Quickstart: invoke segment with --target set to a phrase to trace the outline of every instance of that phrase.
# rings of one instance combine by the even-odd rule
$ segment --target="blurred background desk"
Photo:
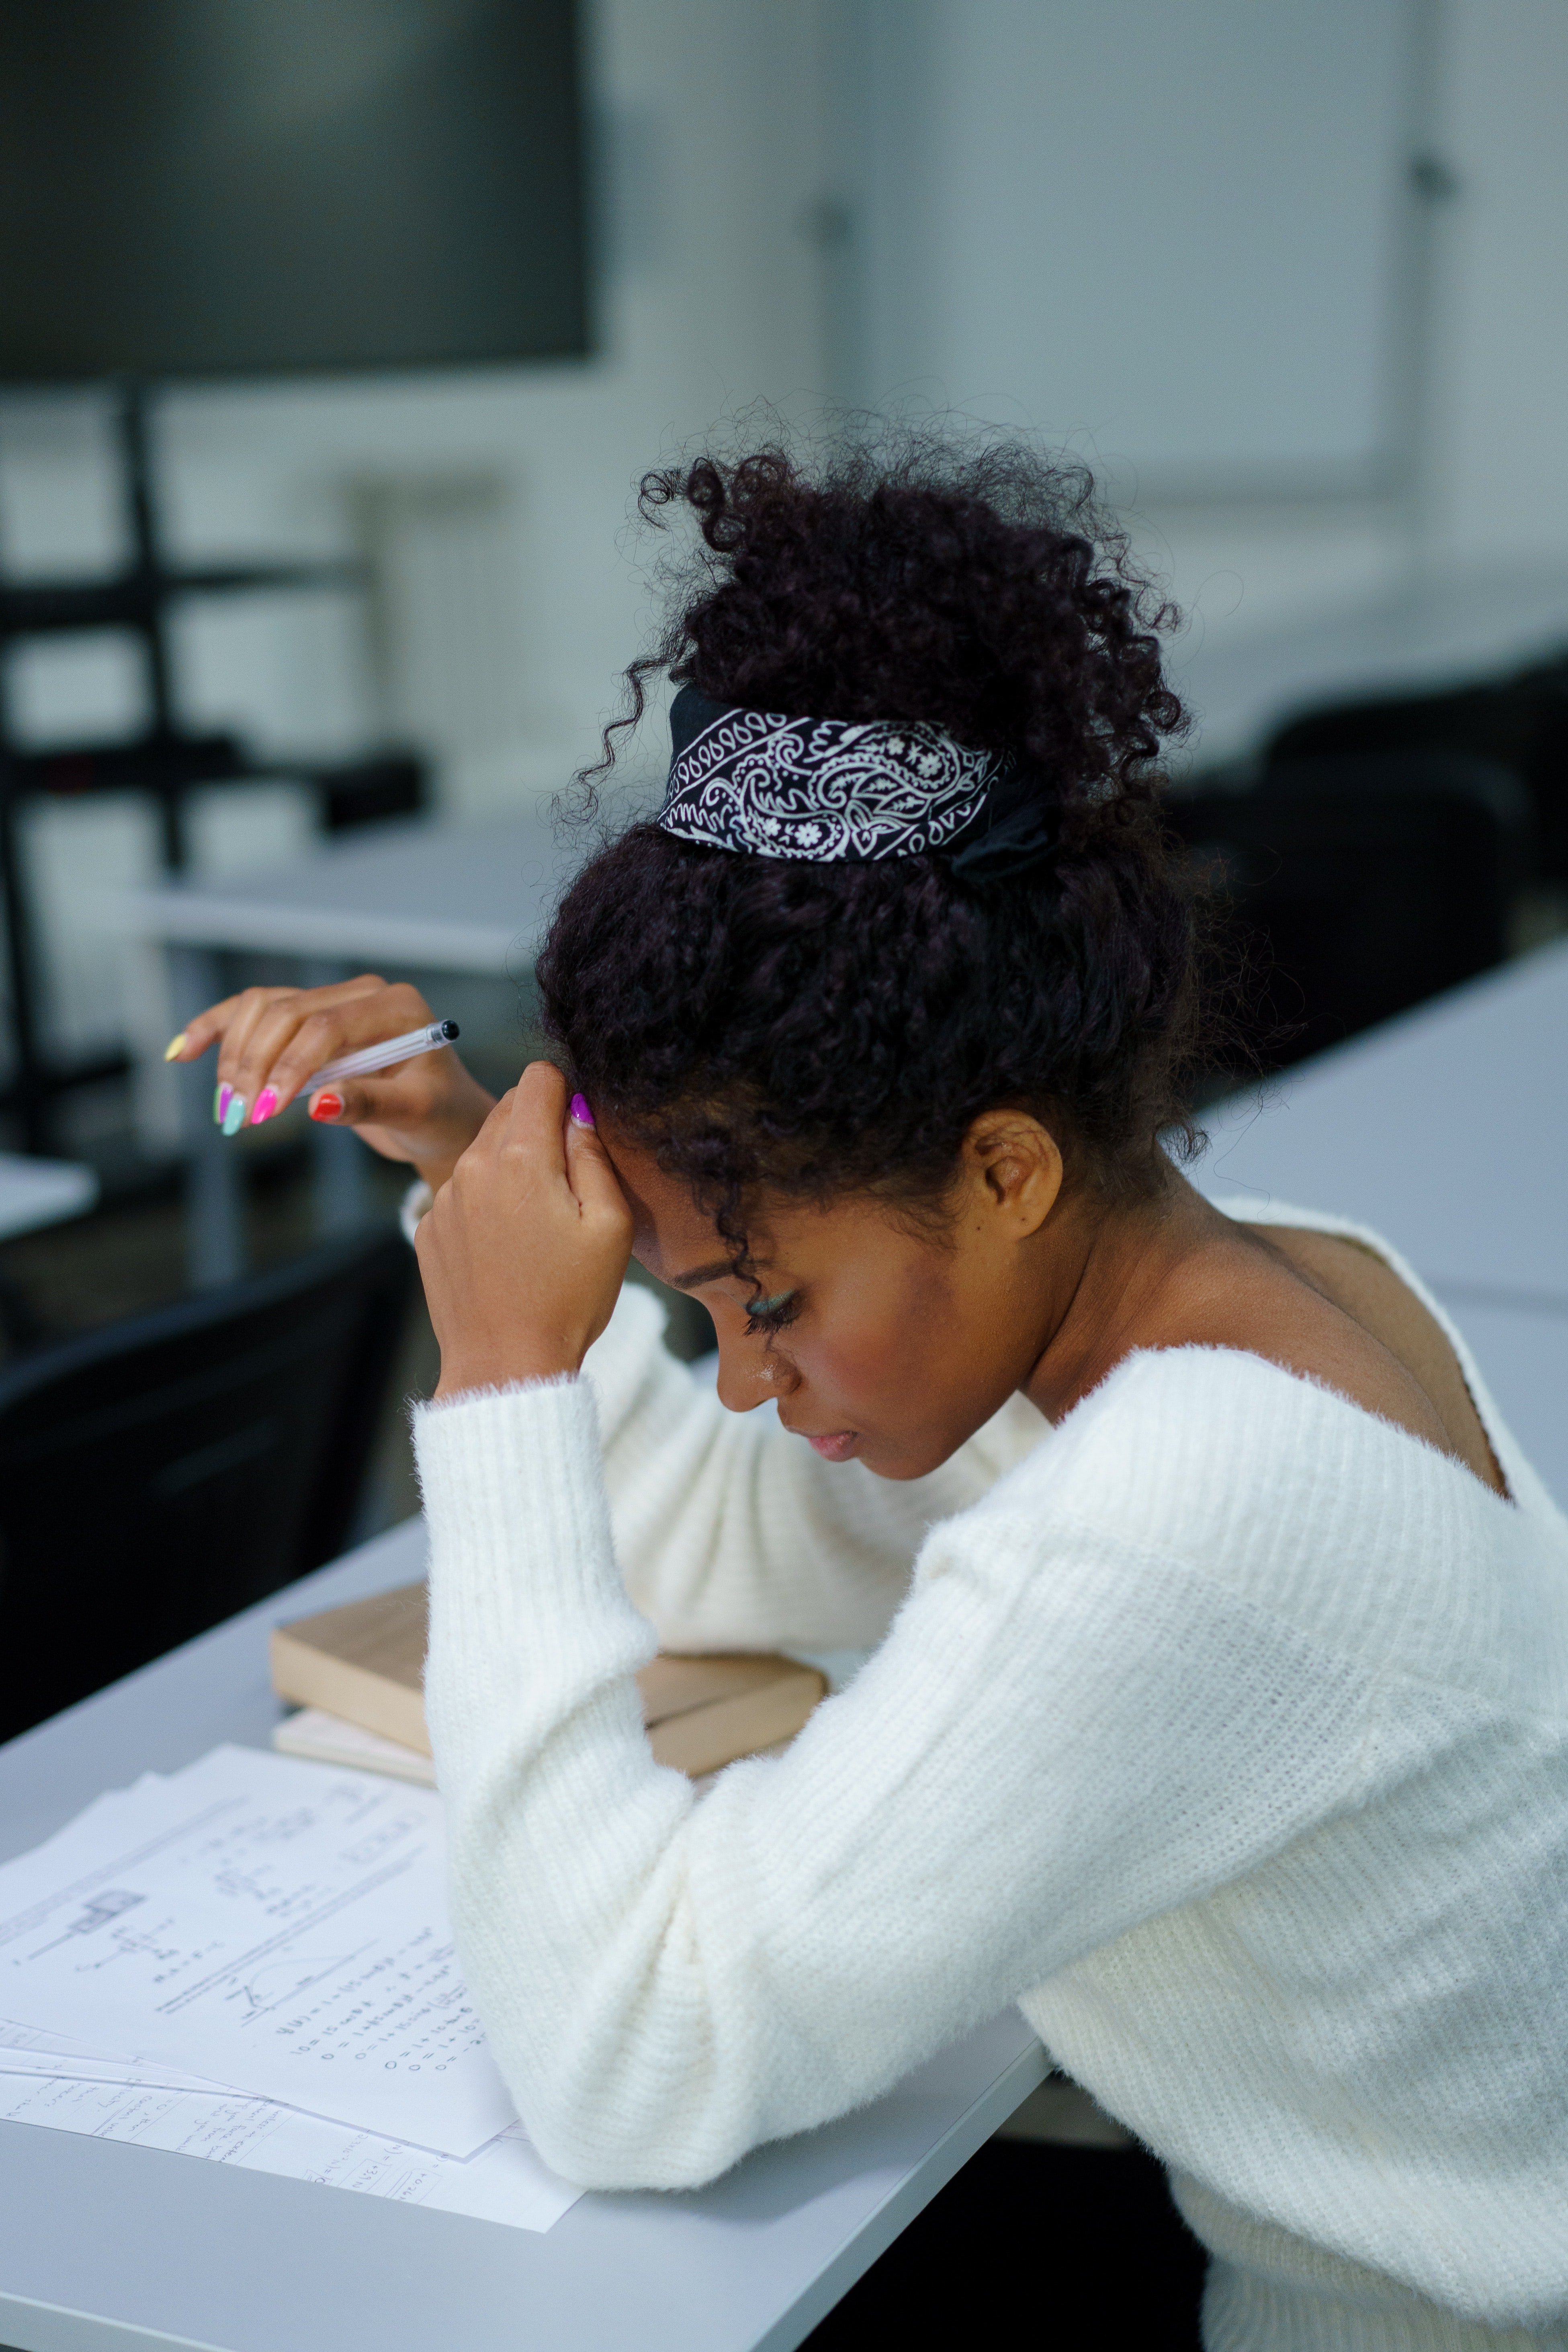
[[[1548,947],[1209,1109],[1203,1119],[1212,1143],[1195,1175],[1205,1191],[1335,1210],[1384,1232],[1440,1297],[1468,1337],[1502,1411],[1560,1502],[1568,1507],[1568,942]]]
[[[1527,561],[1517,564],[1419,573],[1394,587],[1237,638],[1224,631],[1193,644],[1178,640],[1169,659],[1173,677],[1197,713],[1200,731],[1194,758],[1201,766],[1246,758],[1303,714],[1397,697],[1408,703],[1452,690],[1460,681],[1478,685],[1557,660],[1568,640],[1568,564]]]
[[[216,883],[195,880],[125,893],[113,902],[121,927],[174,947],[260,949],[366,969],[385,964],[525,978],[564,855],[546,808],[521,809],[489,824],[440,824],[425,820],[385,825],[253,877]]]
[[[148,992],[158,1010],[142,1044],[143,1087],[166,1083],[160,1058],[163,1038],[235,984],[226,950],[293,959],[296,982],[315,986],[373,969],[393,979],[413,972],[511,981],[527,1004],[534,953],[574,844],[555,831],[546,804],[486,824],[446,825],[425,821],[386,825],[252,879],[226,883],[173,882],[106,898],[103,913],[118,930],[163,955],[163,986]],[[204,1287],[233,1279],[245,1266],[239,1152],[215,1128],[210,1116],[216,1056],[169,1074],[181,1091],[181,1132],[190,1176],[187,1250],[192,1283]],[[317,1231],[323,1235],[352,1231],[366,1218],[370,1166],[363,1147],[347,1132],[313,1129]]]
[[[0,1152],[0,1240],[37,1230],[89,1211],[99,1193],[95,1172],[86,1165]]]

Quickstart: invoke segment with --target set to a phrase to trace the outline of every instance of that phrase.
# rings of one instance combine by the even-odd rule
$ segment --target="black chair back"
[[[1265,752],[1265,766],[1352,756],[1427,753],[1455,755],[1498,764],[1521,778],[1533,806],[1535,866],[1542,881],[1568,885],[1568,654],[1499,679],[1423,694],[1401,694],[1329,705],[1300,712],[1277,730]]]
[[[1243,965],[1232,1020],[1237,1052],[1223,1076],[1277,1068],[1318,1052],[1491,967],[1508,952],[1510,916],[1530,864],[1531,811],[1523,787],[1508,770],[1479,761],[1433,753],[1295,761],[1267,769],[1249,789],[1173,797],[1168,817],[1221,899]]]
[[[320,1566],[342,1550],[350,1532],[416,1274],[413,1255],[399,1234],[381,1234],[324,1248],[275,1271],[107,1327],[17,1362],[0,1375],[0,1739],[10,1737]]]

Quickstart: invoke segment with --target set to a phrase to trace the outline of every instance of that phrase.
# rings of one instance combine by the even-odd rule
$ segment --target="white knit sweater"
[[[582,1381],[532,1385],[420,1409],[416,1425],[434,1574],[428,1709],[452,1846],[454,1918],[468,1981],[522,2117],[549,2163],[592,2186],[700,2184],[752,2147],[872,2099],[945,2042],[1015,2002],[1063,2064],[1170,2165],[1183,2210],[1214,2252],[1205,2334],[1215,2352],[1383,2352],[1567,2341],[1568,2292],[1568,1531],[1455,1340],[1513,1501],[1411,1435],[1255,1356],[1199,1347],[1131,1356],[1054,1431],[1017,1398],[939,1472],[902,1486],[823,1462],[766,1413],[732,1417],[663,1349],[656,1302],[628,1288]],[[786,1756],[731,1766],[703,1801],[648,1755],[631,1676],[659,1641],[673,1648],[881,1646],[852,1686],[823,1705]],[[1363,1239],[1433,1304],[1395,1255],[1355,1226],[1270,1207],[1268,1216]]]

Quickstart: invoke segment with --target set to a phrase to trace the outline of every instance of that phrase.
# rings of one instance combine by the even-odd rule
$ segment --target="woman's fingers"
[[[334,1081],[309,1095],[310,1114],[318,1122],[352,1128],[370,1148],[384,1157],[414,1166],[434,1192],[440,1190],[481,1131],[494,1099],[471,1076],[451,1048],[445,1048],[358,1079]]]
[[[405,985],[390,986],[368,977],[331,990],[314,991],[271,1008],[249,1036],[236,1083],[249,1097],[251,1123],[259,1124],[286,1108],[321,1068],[345,1055],[429,1024],[429,1009],[416,991]]]
[[[367,974],[316,990],[255,988],[224,1000],[195,1015],[172,1043],[166,1059],[193,1063],[216,1039],[220,1045],[213,1112],[228,1134],[271,1118],[289,1105],[320,1069],[343,1055],[430,1024],[431,1009],[416,989]],[[419,1055],[369,1076],[311,1090],[310,1114],[322,1122],[351,1127],[380,1155],[414,1166],[434,1191],[439,1191],[482,1128],[493,1100],[448,1047]]]
[[[476,1164],[492,1162],[509,1143],[518,1139],[514,1134],[513,1116],[521,1087],[513,1087],[502,1094],[484,1120],[471,1148],[472,1152],[477,1156]]]
[[[300,992],[289,990],[255,988],[244,992],[236,1001],[220,1041],[214,1102],[214,1117],[227,1135],[237,1132],[246,1120],[257,1091],[253,1083],[247,1083],[244,1075],[253,1039],[277,1006],[293,1004]]]
[[[515,1088],[504,1098],[508,1110],[506,1140],[510,1146],[524,1150],[544,1169],[563,1173],[563,1121],[566,1093],[564,1077],[553,1063],[537,1062],[526,1066]]]
[[[241,1000],[235,994],[194,1016],[170,1043],[164,1053],[165,1062],[186,1064],[198,1060],[213,1043],[221,1039]]]
[[[574,1096],[568,1109],[563,1131],[566,1178],[585,1215],[626,1224],[629,1234],[631,1217],[626,1196],[604,1143],[593,1123],[591,1109],[581,1096]]]
[[[307,1106],[310,1117],[318,1122],[356,1128],[365,1125],[385,1123],[397,1108],[385,1100],[387,1090],[384,1081],[379,1087],[374,1080],[338,1080],[310,1093]]]
[[[592,1110],[581,1094],[569,1097],[566,1080],[554,1064],[530,1064],[509,1100],[506,1139],[545,1170],[563,1178],[584,1216],[606,1217],[629,1225],[629,1213],[623,1191],[593,1119]]]
[[[372,974],[329,987],[298,993],[268,1005],[245,1036],[231,1073],[219,1059],[221,1072],[247,1099],[248,1123],[260,1124],[288,1105],[303,1082],[332,1057],[398,1033],[398,1019],[406,1027],[427,1010],[413,989],[390,988]]]
[[[211,1009],[187,1025],[181,1059],[189,1059],[215,1034],[220,1038],[215,1114],[231,1132],[246,1122],[259,1124],[286,1105],[305,1077],[335,1054],[384,1038],[401,1015],[405,1026],[429,1015],[416,990],[389,987],[376,976],[368,974],[317,990],[254,988]],[[279,1066],[304,1030],[310,1032],[307,1048],[279,1076]]]
[[[574,1371],[608,1320],[625,1273],[632,1234],[631,1213],[595,1133],[567,1129],[565,1081],[552,1065],[534,1063],[492,1112],[419,1231],[419,1259],[442,1357],[441,1393]]]

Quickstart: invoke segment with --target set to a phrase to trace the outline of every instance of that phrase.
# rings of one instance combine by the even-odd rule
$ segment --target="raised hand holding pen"
[[[229,1135],[247,1124],[261,1124],[285,1108],[311,1077],[334,1060],[432,1024],[432,1011],[416,990],[369,974],[319,989],[251,988],[205,1011],[188,1023],[166,1052],[171,1062],[193,1063],[216,1041],[219,1046],[213,1116]],[[447,1045],[372,1074],[342,1079],[310,1093],[310,1114],[320,1121],[353,1128],[381,1156],[410,1164],[436,1191],[447,1180],[457,1160],[481,1129],[494,1101]]]
[[[566,1081],[552,1064],[533,1063],[495,1108],[418,1228],[416,1245],[431,1319],[442,1355],[437,1399],[470,1390],[574,1373],[610,1318],[631,1254],[634,1215],[581,1096],[568,1107]]]

